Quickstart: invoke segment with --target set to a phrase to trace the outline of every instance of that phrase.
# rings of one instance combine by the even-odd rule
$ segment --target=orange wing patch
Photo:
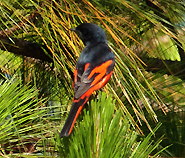
[[[89,76],[88,75],[88,80],[96,73],[100,73],[105,70],[111,65],[113,61],[112,60],[108,60],[108,61],[93,69]]]
[[[106,73],[107,70],[105,68],[105,70],[95,77],[94,81],[91,83],[91,86],[95,85],[95,84],[101,80]]]
[[[77,69],[75,69],[74,74],[74,82],[77,82]]]
[[[85,66],[84,71],[87,69],[90,64],[91,63],[87,63]]]
[[[87,101],[91,94],[95,91],[101,88],[106,85],[110,78],[112,74],[112,71],[107,75],[99,82],[94,86],[92,87],[81,96],[78,100],[74,100],[74,102],[77,102],[81,100],[79,99],[84,99],[86,96],[86,101]]]

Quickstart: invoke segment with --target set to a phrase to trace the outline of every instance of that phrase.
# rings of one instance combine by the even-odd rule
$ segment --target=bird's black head
[[[76,33],[83,42],[85,46],[86,45],[91,44],[99,42],[105,42],[107,41],[106,36],[106,35],[103,29],[97,25],[93,23],[83,23],[81,24],[75,28],[72,28],[71,30],[76,32]]]

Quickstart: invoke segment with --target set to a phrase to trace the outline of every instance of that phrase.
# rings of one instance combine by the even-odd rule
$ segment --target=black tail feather
[[[84,99],[81,99],[77,102],[74,101],[73,103],[67,119],[62,130],[59,135],[60,139],[61,138],[65,136],[68,136],[71,132],[73,128],[75,122],[84,104],[85,104],[87,100],[86,96]]]

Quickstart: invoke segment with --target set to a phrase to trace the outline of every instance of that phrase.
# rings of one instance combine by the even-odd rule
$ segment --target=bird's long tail
[[[60,137],[61,138],[65,136],[68,136],[71,132],[73,128],[75,122],[82,109],[83,105],[87,102],[88,98],[86,96],[85,98],[77,100],[73,100],[75,101],[73,103],[67,119],[62,130],[59,135]]]

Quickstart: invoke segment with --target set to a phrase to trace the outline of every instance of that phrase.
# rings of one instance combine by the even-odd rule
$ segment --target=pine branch
[[[146,0],[146,4],[153,10],[155,14],[163,19],[164,19],[168,22],[171,23],[170,17],[169,19],[168,17],[163,14],[165,14],[163,10],[149,0]],[[185,52],[184,52],[182,44],[175,38],[172,37],[175,42],[177,43],[176,45],[180,56],[183,61],[185,60]],[[170,29],[170,31],[172,31],[176,36],[177,34],[177,33],[173,25],[171,25],[161,20],[159,20],[164,26]]]
[[[34,11],[26,18],[22,19],[21,23],[20,21],[17,25],[15,25],[12,27],[8,29],[2,30],[0,32],[0,37],[6,37],[10,35],[14,32],[22,28],[23,28],[23,26],[27,24],[29,22],[33,22],[37,19],[36,18],[40,16],[40,15],[36,9],[35,11]]]

